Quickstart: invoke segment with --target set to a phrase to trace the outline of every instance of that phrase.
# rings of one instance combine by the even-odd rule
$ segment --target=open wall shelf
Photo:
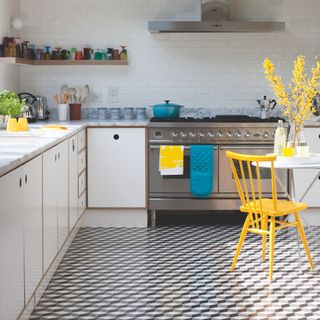
[[[97,65],[100,66],[104,65],[109,66],[126,66],[128,65],[128,61],[120,60],[33,60],[20,58],[10,57],[1,57],[0,60],[0,64],[20,64],[38,66],[82,66],[89,65],[93,66]]]

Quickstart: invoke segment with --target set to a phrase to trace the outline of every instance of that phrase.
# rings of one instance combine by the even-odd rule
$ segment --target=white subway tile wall
[[[29,91],[49,97],[50,107],[54,105],[52,95],[58,91],[63,83],[73,86],[88,84],[92,87],[93,95],[86,107],[145,106],[167,99],[186,106],[221,108],[233,108],[244,107],[256,109],[257,105],[255,100],[265,94],[272,95],[264,76],[262,62],[266,56],[270,57],[276,64],[285,81],[289,81],[294,58],[301,53],[307,57],[309,68],[320,51],[320,0],[231,0],[231,17],[238,19],[286,21],[286,33],[254,34],[150,34],[147,29],[147,21],[155,18],[186,19],[200,19],[200,0],[22,0],[22,15],[24,22],[22,37],[38,45],[64,46],[82,48],[86,43],[96,48],[103,48],[128,45],[129,67],[86,66],[78,67],[36,67],[24,66],[21,75],[21,88],[25,91]],[[108,87],[119,87],[119,99],[117,103],[108,103]]]

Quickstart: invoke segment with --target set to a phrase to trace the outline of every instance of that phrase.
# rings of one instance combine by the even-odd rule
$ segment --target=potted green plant
[[[19,117],[19,116],[23,110],[25,105],[25,102],[21,102],[17,94],[13,92],[11,92],[7,90],[4,90],[0,92],[0,128],[5,128],[7,122],[9,118],[14,117]]]

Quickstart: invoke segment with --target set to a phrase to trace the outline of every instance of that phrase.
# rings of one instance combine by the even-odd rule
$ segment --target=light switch
[[[111,103],[117,103],[119,100],[119,88],[117,87],[109,87],[108,92],[108,101]]]

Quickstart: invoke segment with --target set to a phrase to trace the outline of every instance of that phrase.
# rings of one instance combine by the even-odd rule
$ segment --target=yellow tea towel
[[[159,161],[159,170],[162,176],[163,175],[183,175],[184,163],[184,146],[160,146]]]

